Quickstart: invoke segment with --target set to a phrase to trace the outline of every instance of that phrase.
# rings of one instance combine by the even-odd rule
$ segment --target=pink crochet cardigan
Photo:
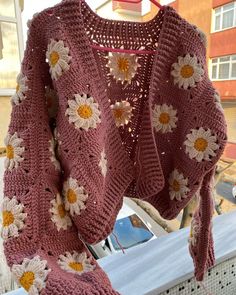
[[[205,271],[214,264],[213,241],[211,227],[213,204],[211,191],[215,165],[222,154],[226,141],[226,125],[218,95],[208,76],[204,35],[180,16],[172,7],[164,6],[153,19],[147,22],[138,22],[110,20],[101,17],[94,13],[84,0],[64,0],[59,4],[36,15],[30,23],[27,44],[15,94],[12,98],[12,110],[8,133],[5,139],[7,150],[4,179],[4,200],[2,206],[5,255],[14,275],[19,283],[31,294],[119,294],[113,290],[107,277],[87,250],[83,242],[95,244],[111,233],[118,212],[121,207],[124,195],[147,200],[157,208],[165,219],[174,219],[194,195],[198,197],[199,205],[192,222],[189,247],[195,266],[195,275],[198,280],[203,280]],[[93,49],[91,43],[115,48],[156,50],[155,54],[131,54]]]

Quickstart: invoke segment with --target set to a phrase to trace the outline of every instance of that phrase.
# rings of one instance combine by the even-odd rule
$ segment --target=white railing
[[[169,234],[132,249],[124,254],[121,253],[101,259],[98,262],[108,275],[114,288],[122,295],[204,295],[208,294],[203,287],[197,283],[193,277],[193,263],[188,251],[188,244],[189,228],[185,228]],[[213,229],[215,245],[216,266],[207,272],[205,277],[204,284],[208,290],[208,293],[214,295],[236,295],[236,232],[235,228],[236,222],[236,211],[216,217],[213,221]],[[0,247],[0,262],[1,267],[0,282],[0,294],[4,294],[3,290],[10,290],[10,288],[14,288],[8,267],[3,264],[1,259],[4,259],[2,250]],[[3,162],[4,158],[0,157],[0,201],[4,195],[2,195],[3,185],[2,181],[3,171]],[[23,295],[28,294],[22,289],[17,290],[6,294],[8,295]]]
[[[114,256],[106,257],[100,260],[99,263],[107,273],[111,281],[114,288],[123,295],[155,295],[159,294],[164,295],[205,295],[209,294],[216,295],[235,295],[236,293],[236,211],[213,218],[213,230],[215,245],[216,266],[209,270],[206,274],[203,282],[208,292],[198,283],[193,278],[193,263],[188,250],[188,244],[189,228],[182,229],[159,238],[137,248],[132,249],[125,254],[120,253]]]

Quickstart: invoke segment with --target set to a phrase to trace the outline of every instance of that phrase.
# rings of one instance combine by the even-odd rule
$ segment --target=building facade
[[[236,160],[236,1],[222,0],[177,0],[169,4],[176,9],[181,16],[191,23],[197,25],[205,34],[207,38],[207,55],[209,75],[215,88],[219,91],[221,98],[228,127],[228,142],[224,156]]]

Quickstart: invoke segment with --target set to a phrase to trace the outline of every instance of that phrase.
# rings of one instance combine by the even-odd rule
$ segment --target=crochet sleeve
[[[30,24],[27,44],[18,79],[16,93],[12,98],[12,109],[9,127],[5,141],[7,153],[5,161],[4,184],[4,198],[2,206],[3,224],[2,236],[4,240],[4,250],[7,261],[16,282],[24,288],[28,294],[96,294],[119,295],[116,291],[112,289],[109,279],[88,250],[78,237],[78,232],[65,208],[61,195],[62,173],[61,164],[54,152],[54,128],[56,120],[53,120],[54,110],[52,109],[54,102],[53,88],[56,89],[55,84],[52,80],[46,58],[55,66],[58,59],[57,52],[53,49],[48,55],[48,45],[50,37],[60,30],[54,24],[58,20],[51,9],[37,15]],[[61,41],[55,49],[61,48]],[[59,66],[56,73],[61,73]]]
[[[29,26],[28,37],[20,72],[17,78],[17,85],[15,94],[11,97],[11,104],[12,108],[10,117],[10,121],[5,139],[6,152],[4,178],[4,198],[2,206],[3,223],[2,236],[5,241],[4,246],[8,264],[12,264],[12,262],[24,252],[26,256],[28,252],[33,251],[38,240],[37,234],[39,229],[36,220],[39,213],[38,210],[42,210],[43,206],[39,196],[43,195],[39,185],[44,182],[42,180],[47,173],[59,180],[59,171],[54,169],[51,159],[53,157],[52,138],[52,134],[50,126],[50,120],[46,97],[47,89],[52,85],[45,57],[45,51],[41,31],[37,23],[39,19],[35,18]],[[45,184],[45,191],[52,189],[53,185]]]
[[[189,133],[185,142],[185,150],[190,160],[195,163],[195,175],[203,175],[196,184],[197,187],[198,207],[193,217],[191,228],[189,248],[195,267],[195,276],[197,280],[202,281],[206,270],[214,265],[215,261],[214,252],[214,247],[212,229],[212,219],[214,211],[213,189],[213,185],[216,165],[222,154],[227,140],[227,128],[225,119],[218,92],[214,87],[208,75],[208,66],[206,56],[206,37],[197,27],[186,22],[183,31],[182,38],[183,50],[194,55],[197,58],[198,64],[202,66],[202,80],[194,87],[190,90],[190,99],[191,101],[189,110],[192,114],[191,126],[193,126]],[[194,107],[191,111],[191,102]],[[194,147],[192,144],[194,141]]]

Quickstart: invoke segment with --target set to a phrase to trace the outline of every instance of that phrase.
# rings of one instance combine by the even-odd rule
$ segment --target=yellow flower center
[[[129,60],[126,58],[119,58],[117,64],[118,62],[118,67],[121,72],[128,72],[129,68]]]
[[[76,271],[80,272],[83,271],[83,267],[82,263],[72,262],[70,264],[69,262],[69,267]]]
[[[67,196],[68,202],[72,204],[76,202],[77,201],[77,197],[75,192],[71,189],[69,189],[67,193]]]
[[[81,105],[77,110],[78,115],[84,119],[87,119],[91,117],[93,113],[91,107],[88,105]]]
[[[121,119],[123,115],[123,111],[124,112],[122,108],[116,108],[118,109],[113,109],[113,113],[115,118],[117,119]]]
[[[168,124],[170,120],[170,117],[168,113],[164,112],[163,114],[162,112],[159,118],[160,123],[163,124]]]
[[[33,284],[35,279],[35,276],[33,272],[25,272],[21,277],[19,280],[20,283],[23,288],[27,291],[29,291],[29,290]]]
[[[178,192],[180,189],[180,185],[178,181],[176,180],[174,180],[172,184],[172,189],[176,192]]]
[[[16,87],[16,92],[18,92],[20,88],[20,85],[18,83]]]
[[[67,215],[66,214],[65,208],[63,204],[59,204],[61,205],[58,205],[58,212],[60,217],[63,218]]]
[[[198,138],[195,142],[194,144],[194,148],[198,151],[201,152],[205,151],[208,145],[208,143],[206,139],[202,138]]]
[[[54,51],[52,53],[51,51],[50,58],[50,64],[54,67],[57,63],[60,57],[58,53],[59,52]]]
[[[4,211],[2,212],[3,218],[3,227],[5,227],[11,225],[14,221],[14,216],[11,211]]]
[[[194,71],[193,67],[189,65],[186,65],[182,67],[181,72],[181,76],[184,78],[189,78],[193,75]]]
[[[7,145],[6,148],[6,154],[7,158],[12,159],[14,158],[14,149],[12,145]]]

